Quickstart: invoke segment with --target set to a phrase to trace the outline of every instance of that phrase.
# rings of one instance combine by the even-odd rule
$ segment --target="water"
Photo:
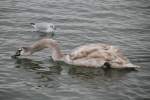
[[[1,56],[0,65],[0,100],[149,100],[150,98],[150,65],[150,0],[1,0],[0,3],[0,58]],[[11,59],[11,56],[18,47],[31,44],[39,39],[39,35],[32,32],[32,27],[28,24],[31,22],[51,22],[55,24],[57,28],[55,39],[58,40],[64,52],[67,52],[77,46],[87,43],[101,42],[115,45],[122,49],[125,55],[134,63],[143,67],[139,71],[119,70],[111,70],[105,71],[101,69],[95,69],[71,66],[61,63],[56,63],[52,62],[48,49],[42,52],[36,53],[32,56],[27,58],[23,57],[18,59]]]

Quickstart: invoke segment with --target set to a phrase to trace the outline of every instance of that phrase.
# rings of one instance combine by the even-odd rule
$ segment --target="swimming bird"
[[[54,33],[56,29],[55,25],[51,23],[47,23],[46,22],[42,23],[29,23],[34,27],[35,31],[45,33],[51,33],[49,34],[54,35]]]
[[[123,55],[120,49],[119,49],[114,46],[107,44],[100,43],[86,44],[78,47],[74,49],[69,53],[67,54],[63,54],[59,48],[59,45],[57,41],[53,39],[47,38],[45,38],[38,41],[27,47],[23,47],[19,48],[14,56],[17,57],[17,56],[26,55],[31,55],[35,52],[37,52],[44,49],[45,48],[50,48],[52,51],[52,55],[51,55],[53,60],[56,61],[62,61],[68,64],[80,66],[91,67],[101,67],[108,68],[106,67],[113,68],[138,68],[140,67],[131,63],[130,62],[127,58],[128,57],[123,56]]]

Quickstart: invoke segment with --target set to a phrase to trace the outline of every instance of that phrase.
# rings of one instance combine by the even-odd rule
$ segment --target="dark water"
[[[1,56],[0,65],[0,100],[150,100],[150,0],[0,0],[0,58]],[[32,32],[32,27],[28,24],[31,22],[51,22],[55,24],[57,28],[56,36],[54,38],[60,42],[62,49],[66,52],[75,47],[86,43],[99,42],[109,43],[120,47],[128,58],[134,63],[143,67],[139,71],[119,70],[111,70],[105,71],[101,69],[94,69],[71,66],[59,63],[55,63],[51,61],[49,51],[45,50],[42,52],[36,53],[32,56],[27,58],[20,58],[15,60],[10,57],[18,47],[25,46],[34,42],[39,39],[39,35]]]

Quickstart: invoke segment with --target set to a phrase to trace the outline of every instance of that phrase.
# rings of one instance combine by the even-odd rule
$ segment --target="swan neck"
[[[63,54],[59,48],[59,46],[57,42],[57,41],[50,39],[44,38],[46,39],[43,39],[39,41],[38,41],[29,47],[31,49],[29,50],[32,55],[35,51],[36,52],[40,51],[46,48],[50,48],[52,51],[52,57],[54,61],[61,60],[62,59],[64,55]]]
[[[58,46],[53,46],[52,49],[52,57],[54,61],[58,61],[62,60],[64,56],[62,52],[61,51]]]

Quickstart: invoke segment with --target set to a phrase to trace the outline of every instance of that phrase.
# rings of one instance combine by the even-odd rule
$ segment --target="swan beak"
[[[22,51],[18,50],[17,50],[15,54],[10,57],[15,58],[21,55],[20,52]]]

